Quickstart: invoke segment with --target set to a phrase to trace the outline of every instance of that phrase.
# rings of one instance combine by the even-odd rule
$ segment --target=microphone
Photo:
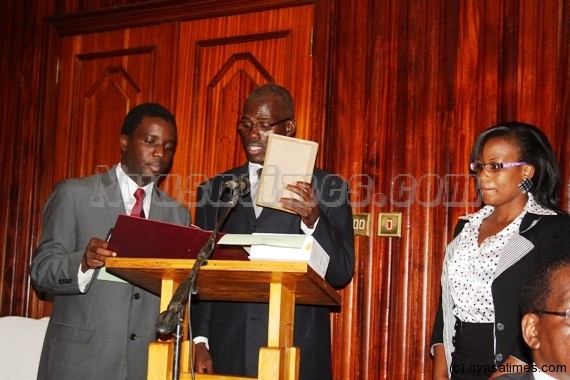
[[[234,180],[232,180],[225,182],[224,187],[232,190],[236,190],[239,195],[239,196],[243,196],[249,193],[250,191],[250,183],[248,179],[244,177],[239,177]]]

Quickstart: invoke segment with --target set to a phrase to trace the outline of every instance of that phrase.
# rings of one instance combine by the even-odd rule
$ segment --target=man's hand
[[[311,185],[306,182],[297,182],[292,185],[288,183],[285,188],[293,192],[301,197],[301,201],[294,198],[281,198],[280,200],[282,207],[299,215],[306,226],[310,228],[313,228],[320,215],[320,210],[316,201],[316,197]]]
[[[194,355],[195,361],[194,359],[195,371],[197,373],[204,373],[213,374],[213,364],[211,356],[209,352],[204,343],[198,343],[194,345]]]
[[[87,246],[84,254],[82,259],[81,268],[82,272],[85,272],[89,269],[96,269],[105,266],[105,260],[109,257],[114,257],[117,255],[115,252],[108,249],[108,243],[105,241],[98,238],[91,238]]]

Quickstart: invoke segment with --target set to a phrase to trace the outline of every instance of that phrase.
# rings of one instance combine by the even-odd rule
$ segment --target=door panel
[[[172,109],[173,103],[172,73],[175,67],[175,25],[171,24],[63,38],[62,42],[59,69],[59,91],[57,105],[58,110],[56,136],[54,142],[58,148],[54,155],[56,161],[54,166],[56,179],[89,175],[98,170],[103,170],[119,162],[120,157],[119,148],[120,129],[125,115],[133,106],[146,101],[156,101]]]
[[[186,194],[178,193],[177,197],[189,202],[190,209],[195,198],[195,189],[198,184],[216,173],[246,162],[237,131],[236,123],[241,113],[242,104],[249,92],[259,85],[268,82],[275,82],[289,88],[296,102],[296,115],[299,125],[297,137],[308,138],[312,135],[308,123],[311,105],[309,99],[311,84],[311,30],[313,23],[313,6],[304,6],[182,23],[180,33],[180,56],[181,68],[179,77],[178,122],[186,128],[181,138],[178,153],[172,173],[192,173],[181,189],[177,186],[171,186],[171,191],[182,190]]]

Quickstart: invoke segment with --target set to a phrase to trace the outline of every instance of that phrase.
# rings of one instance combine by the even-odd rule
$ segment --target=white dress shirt
[[[123,170],[119,163],[116,167],[116,172],[118,183],[125,207],[125,213],[129,216],[136,201],[134,194],[139,187]],[[78,285],[81,292],[84,292],[87,285],[91,280],[95,271],[94,269],[89,269],[84,272],[81,271],[81,263],[78,270]],[[151,182],[142,188],[145,190],[145,196],[143,202],[143,209],[147,219],[150,213],[151,199],[154,186],[154,182]],[[119,281],[119,279],[109,274],[103,268],[101,269],[105,272],[103,276],[99,276],[100,279],[106,279],[115,281]]]

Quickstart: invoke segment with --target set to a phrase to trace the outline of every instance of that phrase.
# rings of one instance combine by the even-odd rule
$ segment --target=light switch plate
[[[355,236],[370,236],[369,225],[370,217],[370,213],[353,213],[353,227]]]
[[[391,237],[401,237],[402,213],[398,212],[393,213],[379,213],[378,220],[378,236]]]

